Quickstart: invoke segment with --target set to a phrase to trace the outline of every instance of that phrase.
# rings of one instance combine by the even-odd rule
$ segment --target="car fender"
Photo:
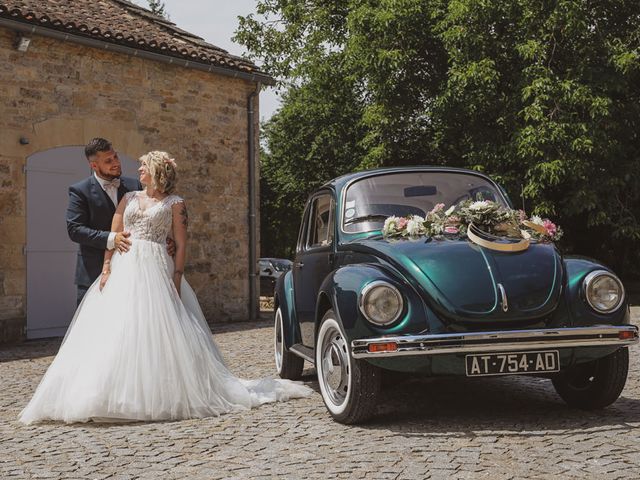
[[[293,345],[297,343],[301,343],[301,337],[300,330],[296,315],[295,306],[295,300],[293,282],[293,275],[291,271],[287,271],[277,279],[274,294],[274,309],[281,308],[284,334],[284,343],[287,350]]]
[[[384,334],[410,333],[423,331],[429,327],[429,313],[419,296],[404,280],[382,265],[378,264],[359,264],[345,266],[335,270],[326,277],[320,287],[316,304],[315,327],[316,333],[324,315],[329,308],[333,309],[349,340]],[[358,304],[361,290],[370,283],[379,280],[387,282],[396,287],[401,293],[404,305],[402,313],[396,321],[387,327],[377,326],[368,321],[361,312]]]
[[[615,312],[608,314],[602,314],[595,311],[589,306],[584,295],[583,281],[588,274],[596,270],[604,270],[614,275],[616,274],[608,268],[595,260],[585,257],[575,256],[568,256],[564,258],[564,263],[566,275],[565,286],[565,300],[571,313],[572,321],[573,326],[587,326],[601,324],[621,325],[630,323],[630,314],[628,300],[626,297],[623,303]]]

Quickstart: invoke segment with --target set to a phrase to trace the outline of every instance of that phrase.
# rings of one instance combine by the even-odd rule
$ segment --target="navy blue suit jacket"
[[[116,208],[95,177],[91,176],[69,187],[69,203],[66,214],[67,231],[71,240],[79,244],[79,249],[76,266],[75,283],[79,286],[90,286],[100,275],[112,221]],[[119,202],[128,191],[142,190],[142,186],[137,179],[120,177],[121,182],[117,197]]]

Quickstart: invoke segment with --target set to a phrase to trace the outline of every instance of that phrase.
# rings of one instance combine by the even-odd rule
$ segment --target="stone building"
[[[189,247],[186,273],[210,322],[251,318],[257,310],[255,275],[258,240],[256,230],[257,200],[258,93],[261,85],[274,83],[253,64],[212,45],[142,8],[124,0],[0,0],[0,343],[63,334],[75,309],[73,275],[77,247],[67,237],[65,225],[67,186],[89,175],[89,167],[81,147],[96,135],[110,139],[123,159],[124,175],[135,176],[136,158],[150,150],[170,151],[178,161],[180,178],[177,192],[183,196],[190,210]]]

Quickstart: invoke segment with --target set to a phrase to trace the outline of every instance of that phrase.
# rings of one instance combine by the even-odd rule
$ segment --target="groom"
[[[101,138],[94,138],[85,146],[85,155],[93,172],[91,176],[69,187],[69,203],[66,214],[67,231],[71,240],[79,244],[79,249],[76,266],[75,281],[77,288],[77,303],[79,304],[90,286],[101,274],[105,249],[111,250],[116,248],[120,251],[127,251],[131,243],[128,232],[111,232],[112,217],[121,198],[129,191],[142,190],[142,186],[137,179],[121,177],[121,164],[117,154],[108,140]]]

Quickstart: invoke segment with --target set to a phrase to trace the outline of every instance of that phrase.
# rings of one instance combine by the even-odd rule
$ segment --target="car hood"
[[[560,297],[562,281],[562,259],[552,243],[532,243],[527,250],[515,253],[498,252],[481,247],[467,240],[435,240],[422,238],[418,240],[389,240],[379,237],[375,239],[360,240],[349,246],[355,250],[374,255],[395,268],[426,297],[429,304],[447,316],[467,320],[471,319],[520,320],[539,318],[548,314],[556,307]]]

